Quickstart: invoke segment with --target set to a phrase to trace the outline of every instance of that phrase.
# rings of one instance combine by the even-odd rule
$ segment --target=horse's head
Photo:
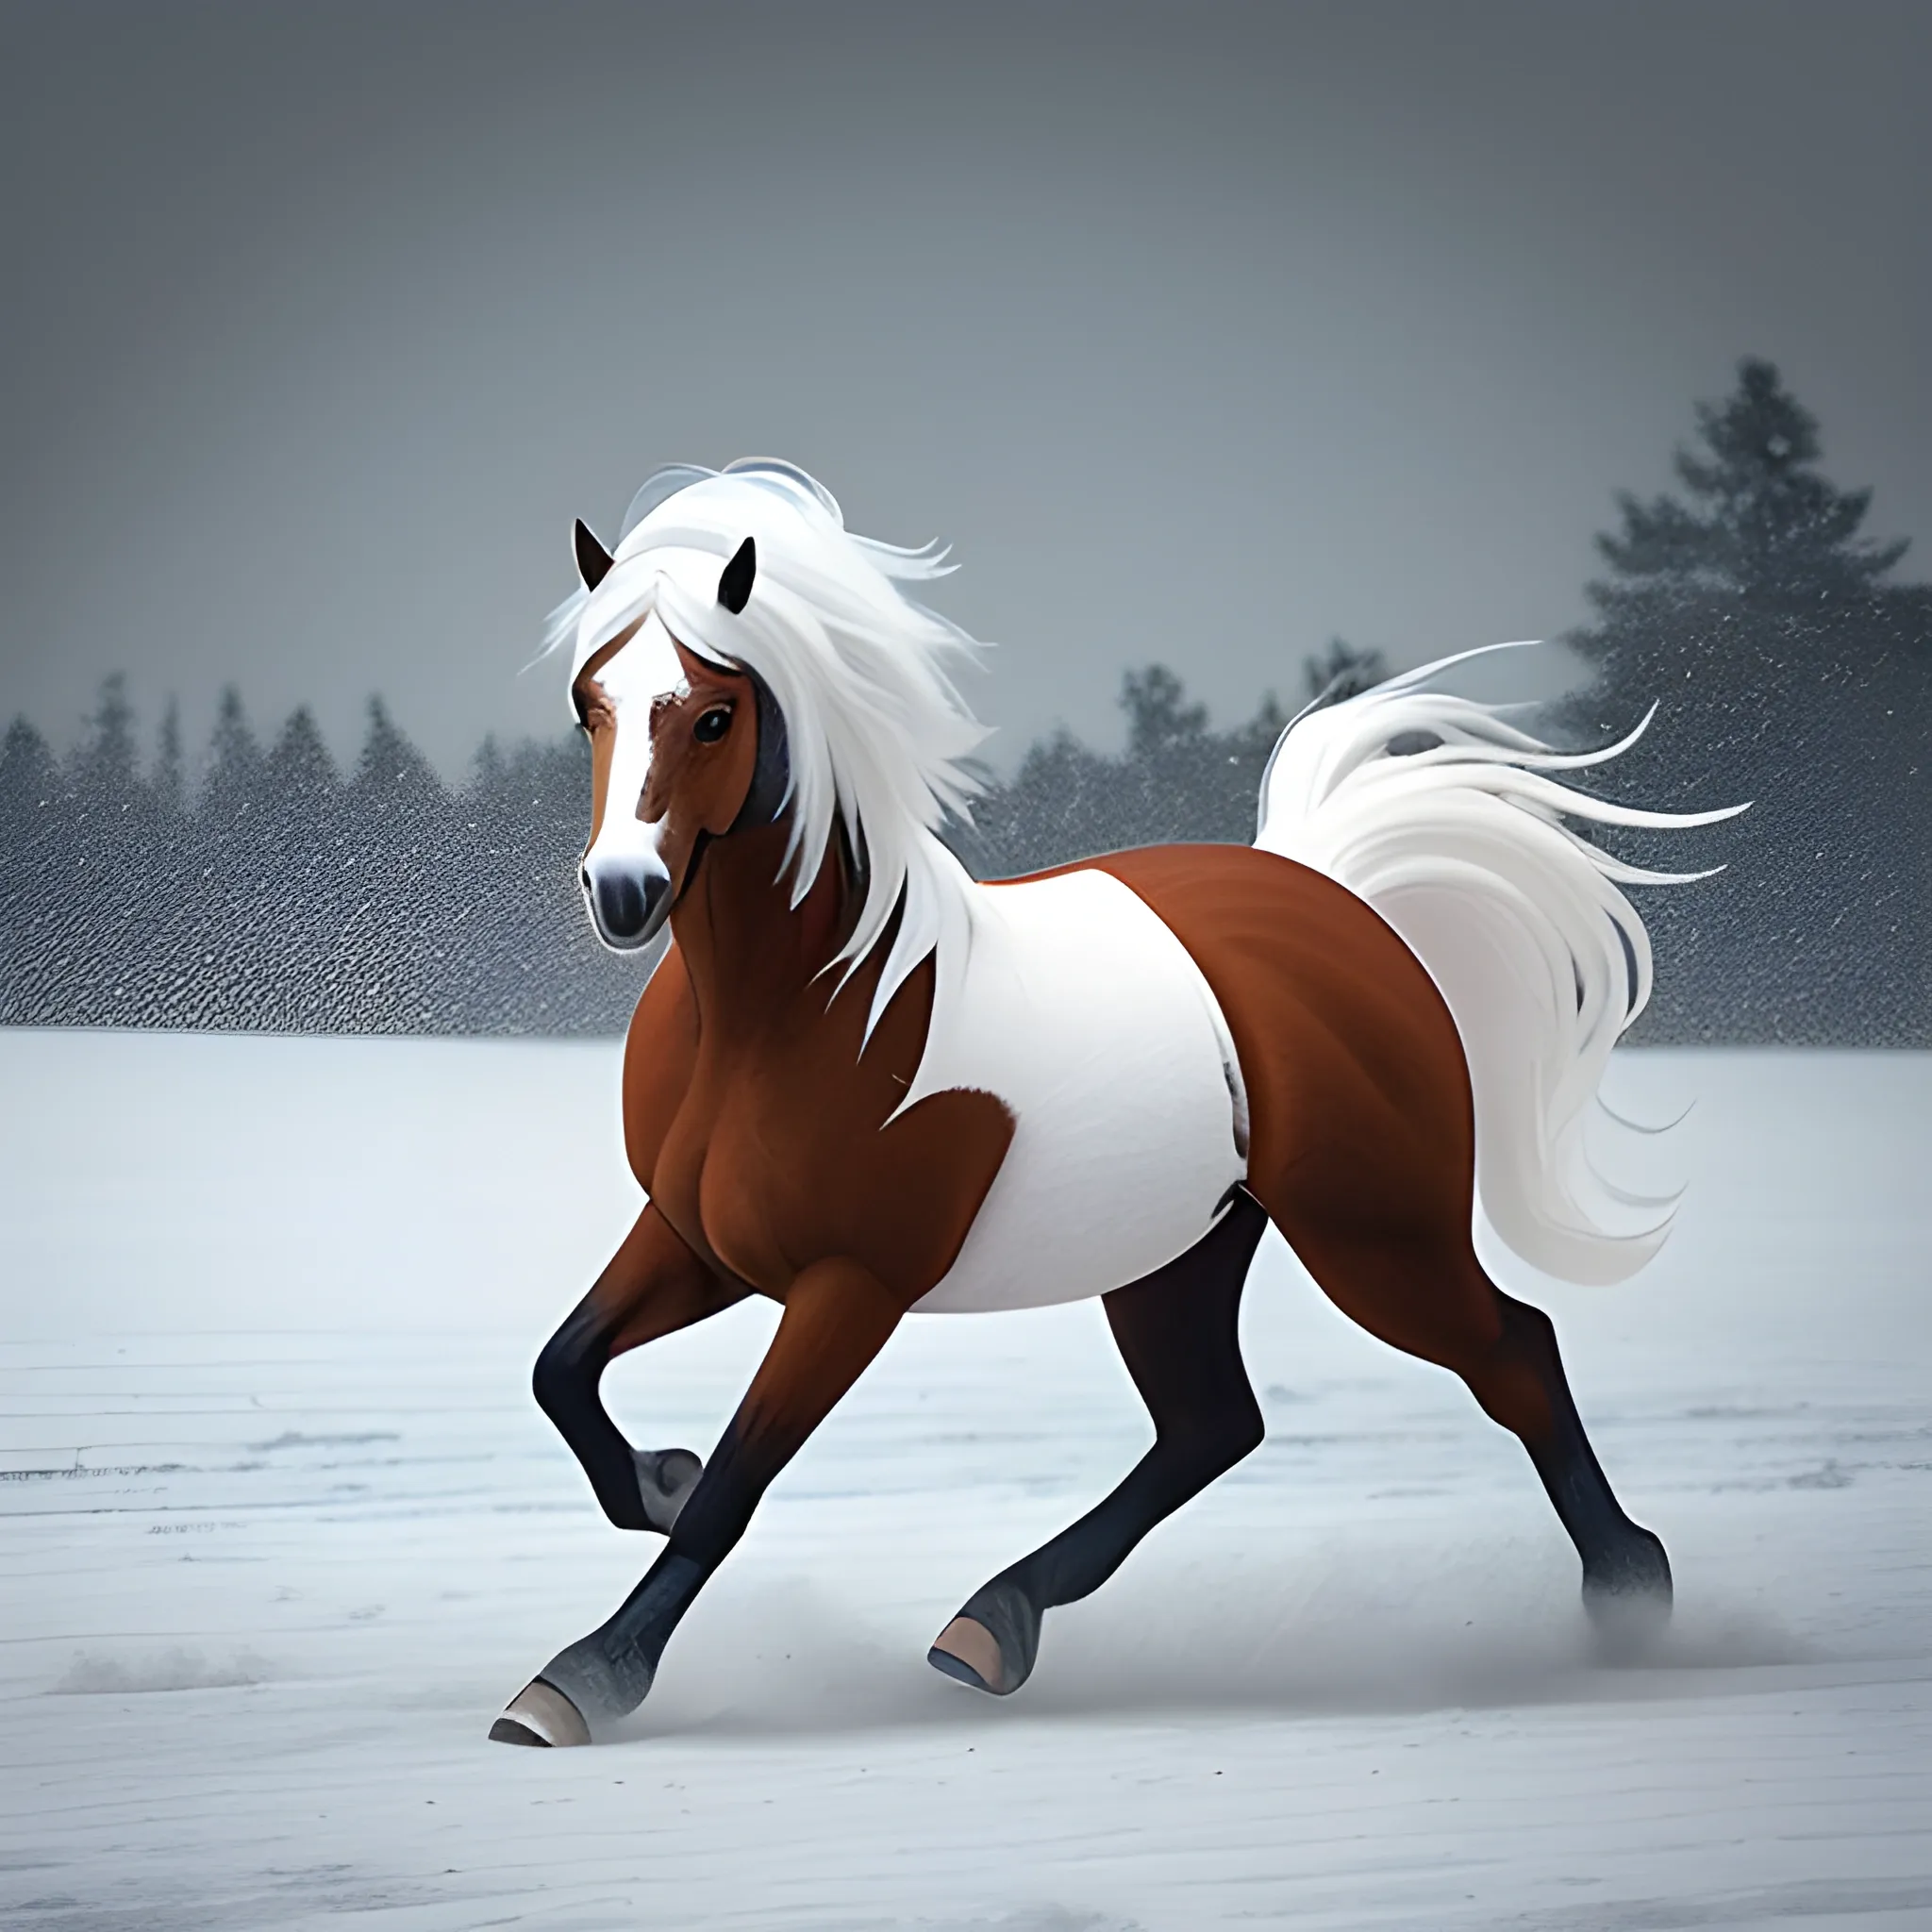
[[[545,647],[570,651],[572,701],[593,746],[593,822],[581,874],[592,922],[608,946],[635,950],[658,933],[703,864],[709,841],[784,820],[783,854],[774,852],[772,883],[796,911],[831,863],[844,864],[853,891],[836,961],[851,971],[884,939],[888,946],[873,998],[873,1020],[920,959],[965,921],[964,874],[936,834],[948,810],[963,813],[978,781],[970,760],[985,735],[956,691],[945,665],[977,650],[965,632],[907,598],[904,586],[938,577],[947,567],[937,546],[909,552],[848,533],[835,498],[802,470],[758,458],[716,472],[679,465],[658,473],[638,491],[612,555],[579,524],[575,554],[584,587],[552,612]]]
[[[783,716],[761,679],[742,667],[699,655],[675,639],[656,608],[587,657],[573,681],[570,697],[592,752],[592,818],[579,875],[591,916],[602,941],[616,950],[636,950],[655,937],[694,874],[708,842],[751,824],[770,823],[782,808],[788,779]],[[757,577],[756,544],[747,537],[720,575],[717,602],[733,616],[742,612]],[[593,590],[611,567],[609,556],[579,522],[575,548],[587,589]]]

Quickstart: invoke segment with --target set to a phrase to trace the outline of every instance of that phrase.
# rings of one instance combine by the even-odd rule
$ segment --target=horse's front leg
[[[703,1467],[690,1449],[635,1451],[612,1421],[601,1402],[599,1384],[605,1370],[617,1356],[706,1318],[742,1299],[750,1291],[708,1269],[653,1207],[648,1205],[597,1281],[541,1350],[532,1376],[535,1398],[580,1462],[608,1518],[620,1528],[669,1532]]]
[[[814,1263],[794,1279],[775,1335],[752,1384],[671,1529],[666,1548],[634,1591],[602,1626],[557,1655],[512,1703],[490,1733],[497,1741],[557,1745],[588,1743],[599,1730],[636,1708],[648,1692],[666,1642],[703,1586],[740,1539],[767,1487],[882,1347],[903,1315],[906,1302],[858,1263],[840,1259]]]

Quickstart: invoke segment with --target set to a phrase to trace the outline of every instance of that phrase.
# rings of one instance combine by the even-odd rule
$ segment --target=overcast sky
[[[1615,487],[1658,488],[1696,397],[1722,393],[1741,353],[1772,356],[1824,422],[1832,474],[1876,486],[1874,530],[1920,540],[1909,563],[1932,575],[1930,7],[1906,4],[1179,6],[627,6],[58,4],[0,10],[0,187],[6,319],[0,354],[0,718],[22,709],[67,742],[104,672],[125,668],[148,722],[173,692],[197,742],[228,680],[265,726],[305,698],[347,749],[370,691],[453,773],[485,732],[557,731],[565,713],[556,673],[517,674],[569,575],[567,530],[579,512],[610,535],[633,487],[659,462],[780,454],[816,472],[869,535],[954,541],[962,569],[935,601],[1002,648],[974,695],[1010,754],[1057,720],[1109,742],[1121,668],[1162,657],[1229,719],[1337,631],[1402,661],[1574,624]]]

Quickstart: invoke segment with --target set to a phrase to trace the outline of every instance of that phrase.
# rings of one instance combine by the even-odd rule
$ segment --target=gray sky
[[[1658,488],[1694,398],[1723,392],[1740,353],[1771,355],[1824,422],[1832,474],[1877,487],[1874,529],[1921,540],[1908,564],[1932,575],[1932,252],[1927,233],[1932,8],[1908,3],[1083,7],[153,5],[0,8],[0,204],[7,264],[0,387],[0,717],[23,709],[64,743],[105,671],[125,668],[149,723],[172,691],[197,743],[228,679],[265,725],[308,698],[338,748],[353,748],[371,690],[450,771],[484,732],[559,729],[558,677],[516,675],[568,575],[570,518],[611,531],[633,487],[658,462],[780,454],[818,473],[868,535],[954,541],[963,569],[935,601],[1002,648],[974,696],[1009,756],[1056,719],[1112,742],[1120,669],[1162,657],[1230,718],[1337,630],[1400,661],[1574,623],[1614,487]]]

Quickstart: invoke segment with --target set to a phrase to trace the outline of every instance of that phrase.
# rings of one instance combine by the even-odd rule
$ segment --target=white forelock
[[[924,957],[963,945],[972,911],[968,876],[936,834],[946,812],[964,817],[978,785],[967,761],[986,737],[948,675],[949,657],[971,660],[981,647],[957,625],[908,599],[900,585],[935,579],[950,568],[937,546],[906,551],[847,532],[837,501],[802,470],[757,459],[713,473],[688,468],[660,473],[639,492],[608,574],[594,591],[578,591],[550,616],[544,650],[572,649],[572,678],[598,649],[654,611],[680,644],[713,662],[756,673],[786,720],[790,759],[791,835],[780,874],[790,869],[792,905],[802,902],[824,861],[835,821],[841,822],[864,873],[864,900],[851,936],[835,961],[852,972],[901,914],[868,1019],[867,1035],[898,988]],[[718,603],[719,573],[748,536],[756,541],[757,572],[749,601],[740,615]]]

